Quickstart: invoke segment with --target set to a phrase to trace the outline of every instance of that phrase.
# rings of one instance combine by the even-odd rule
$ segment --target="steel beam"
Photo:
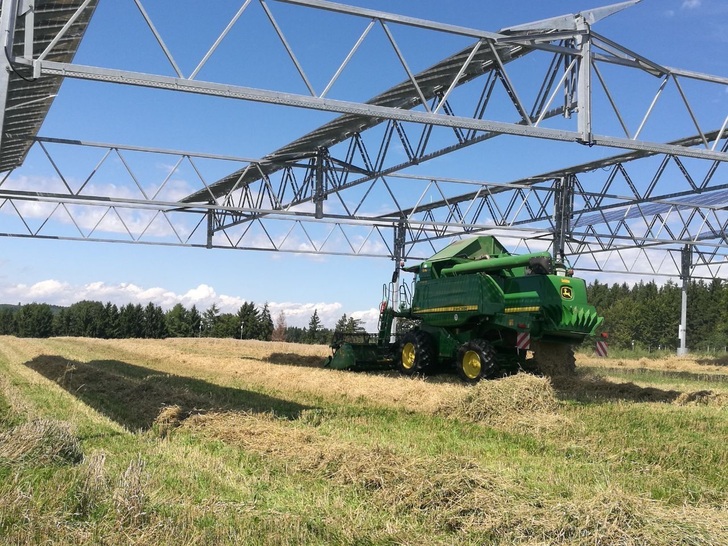
[[[376,118],[493,133],[568,142],[582,142],[584,134],[578,131],[568,131],[509,123],[476,119],[400,109],[361,103],[265,90],[247,87],[205,82],[119,70],[108,69],[47,61],[39,61],[38,66],[41,74],[167,90],[296,107],[346,114],[354,114],[369,118]],[[675,145],[598,135],[593,135],[589,144],[608,147],[728,162],[728,153],[681,147]]]
[[[684,245],[681,255],[681,278],[682,282],[681,295],[681,307],[679,331],[679,338],[680,344],[677,351],[677,355],[684,355],[688,353],[687,342],[687,314],[688,290],[691,278],[690,272],[692,259],[691,247],[688,245]]]
[[[0,31],[1,41],[0,45],[3,50],[0,62],[0,128],[4,127],[7,106],[7,102],[10,80],[13,68],[12,63],[15,34],[15,30],[17,15],[18,0],[2,0],[0,18]],[[4,132],[0,131],[0,148],[5,137]]]
[[[556,189],[554,197],[555,210],[554,213],[554,222],[555,226],[554,231],[553,256],[556,259],[562,261],[566,259],[566,246],[567,240],[571,235],[571,222],[573,211],[574,189],[574,176],[570,175],[562,178],[556,181]]]
[[[590,30],[593,22],[632,4],[636,1],[491,33],[320,0],[280,0],[281,4],[320,9],[371,21],[318,97],[271,10],[263,3],[268,19],[312,95],[306,95],[196,80],[198,74],[251,2],[245,2],[189,77],[185,77],[140,0],[134,0],[153,35],[178,77],[171,77],[79,65],[52,56],[77,18],[80,24],[94,1],[78,1],[74,19],[59,23],[57,36],[47,36],[43,53],[34,58],[31,46],[0,74],[0,92],[7,68],[25,70],[32,67],[36,76],[59,81],[65,77],[205,95],[339,113],[343,116],[262,159],[45,138],[37,138],[59,179],[60,191],[32,191],[0,181],[0,212],[18,215],[19,236],[50,237],[155,244],[148,230],[155,220],[164,221],[170,236],[158,244],[284,251],[298,230],[312,253],[374,255],[365,244],[371,234],[386,249],[377,254],[395,258],[395,271],[402,259],[414,259],[420,249],[445,239],[500,228],[523,244],[546,245],[559,257],[570,254],[595,269],[637,271],[641,258],[659,247],[667,258],[645,264],[654,276],[668,271],[685,276],[672,254],[685,246],[693,254],[692,278],[721,271],[728,225],[723,189],[728,182],[712,176],[728,158],[728,117],[718,120],[705,132],[681,82],[686,79],[726,86],[728,78],[664,67]],[[625,149],[627,153],[505,184],[403,175],[403,170],[499,135],[508,135]],[[381,26],[408,79],[366,103],[325,97],[375,24]],[[131,179],[127,183],[138,199],[91,192],[93,172],[77,190],[53,160],[44,145],[73,143],[108,149],[107,154],[118,158]],[[179,202],[159,198],[160,190],[147,192],[123,156],[143,152],[178,156],[178,164],[188,161],[199,177],[198,191]],[[414,75],[391,29],[397,24],[473,39],[473,44],[427,70]],[[655,76],[660,87],[635,133],[628,118],[597,65],[609,62]],[[698,136],[667,142],[648,141],[639,136],[648,118],[655,117],[663,89],[673,85],[688,122],[694,124]],[[546,52],[547,68],[537,94],[517,87],[510,63],[532,51]],[[243,162],[243,168],[215,184],[207,184],[191,159]],[[622,127],[625,137],[599,134],[598,84]],[[472,115],[464,117],[456,88],[481,76],[486,83]],[[626,162],[658,155],[665,157],[651,180],[636,180],[625,167]],[[124,226],[114,240],[101,221],[87,228],[74,214],[94,208]],[[485,111],[500,82],[513,122],[486,120]],[[1,32],[7,38],[17,16],[12,0],[2,0]],[[676,191],[660,174],[673,163],[687,190]],[[384,121],[384,138],[368,148],[362,133]],[[698,178],[682,156],[712,162],[707,175]],[[610,169],[600,189],[581,180],[597,169]],[[393,209],[384,215],[368,201],[369,195],[392,199]],[[400,144],[407,157],[395,164],[388,152]],[[573,114],[575,119],[548,128],[545,120]],[[349,229],[367,230],[367,235],[355,243]],[[31,201],[48,217],[24,212]],[[405,197],[398,185],[421,184]],[[125,213],[140,215],[142,227],[137,229]],[[453,191],[455,184],[475,186],[475,192]],[[249,241],[254,228],[260,230],[261,242]],[[536,95],[531,111],[521,98]],[[436,126],[451,129],[445,137],[433,131]],[[69,233],[50,234],[52,228],[69,227]],[[564,95],[563,105],[554,106],[560,93]]]

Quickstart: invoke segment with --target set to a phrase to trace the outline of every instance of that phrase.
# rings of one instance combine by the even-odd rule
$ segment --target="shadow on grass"
[[[165,407],[177,405],[183,412],[234,411],[257,413],[273,413],[282,417],[297,418],[302,410],[310,408],[296,403],[245,390],[220,386],[196,379],[163,373],[143,367],[115,360],[92,361],[87,363],[68,360],[59,356],[41,355],[26,363],[28,367],[60,385],[64,389],[90,406],[131,430],[148,430]]]
[[[596,376],[578,374],[574,376],[558,377],[553,378],[552,384],[559,398],[566,400],[573,400],[581,402],[605,401],[656,402],[672,403],[684,393],[673,390],[665,390],[653,387],[641,387],[631,382],[618,383]]]
[[[310,356],[300,355],[293,353],[272,353],[271,355],[260,360],[268,363],[284,365],[319,368],[324,368],[327,358],[319,356]]]
[[[696,358],[695,360],[698,364],[703,365],[724,366],[728,366],[728,356],[721,356],[719,357],[714,357]]]

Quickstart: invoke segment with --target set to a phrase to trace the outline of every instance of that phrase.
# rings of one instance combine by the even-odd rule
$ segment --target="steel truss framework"
[[[95,0],[3,0],[1,13],[7,70],[0,80],[4,110],[0,159],[5,171],[0,188],[0,231],[7,236],[389,257],[398,261],[428,256],[445,239],[485,231],[504,235],[514,247],[547,248],[568,258],[577,269],[685,277],[685,255],[690,255],[690,277],[725,277],[728,218],[728,118],[724,99],[715,106],[702,96],[726,96],[728,78],[662,66],[595,32],[591,27],[634,1],[491,33],[317,0],[245,0],[188,76],[141,0],[130,0],[169,65],[160,75],[72,63],[73,55],[96,6]],[[36,131],[64,77],[310,109],[339,116],[262,159],[37,136]],[[279,41],[292,70],[290,89],[273,90],[199,78],[237,26],[256,9]],[[315,10],[359,28],[358,37],[336,54],[343,60],[319,89],[286,24],[302,10]],[[388,47],[374,50],[399,66],[404,80],[365,103],[352,97],[344,82],[367,42],[378,38]],[[524,155],[584,158],[580,163],[517,177],[486,180],[504,148],[511,150],[514,164],[522,163]],[[418,61],[404,48],[403,39],[416,31],[419,40],[428,35],[446,36],[467,45],[429,68],[415,70]],[[423,168],[465,153],[478,176],[423,175]],[[160,180],[151,181],[146,167],[161,156],[174,164]],[[41,180],[22,175],[25,157],[35,165],[45,163],[49,175]],[[387,63],[384,59],[366,58],[369,67]],[[184,195],[179,194],[178,179],[186,180]],[[63,157],[74,156],[70,173]]]

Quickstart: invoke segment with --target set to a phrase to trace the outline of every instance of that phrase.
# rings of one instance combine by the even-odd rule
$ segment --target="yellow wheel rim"
[[[474,351],[468,351],[463,355],[462,365],[462,369],[465,375],[470,379],[475,379],[479,377],[481,372],[481,360],[479,354]]]
[[[402,364],[403,368],[409,370],[413,368],[415,364],[415,359],[416,355],[414,343],[407,343],[403,346],[401,355],[402,359]]]

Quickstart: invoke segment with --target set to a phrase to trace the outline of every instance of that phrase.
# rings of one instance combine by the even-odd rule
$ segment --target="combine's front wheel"
[[[433,367],[436,361],[436,356],[433,341],[431,336],[425,332],[420,330],[414,330],[407,333],[403,339],[400,348],[400,357],[397,363],[397,367],[401,374],[411,375],[428,371]]]
[[[576,369],[575,362],[575,358],[572,346],[568,344],[540,341],[532,341],[531,348],[533,351],[536,370],[541,374],[553,377],[558,376],[573,375]]]
[[[457,356],[457,370],[461,378],[470,383],[474,383],[484,378],[492,377],[496,369],[495,349],[486,341],[482,339],[474,339],[464,344],[459,348]]]

